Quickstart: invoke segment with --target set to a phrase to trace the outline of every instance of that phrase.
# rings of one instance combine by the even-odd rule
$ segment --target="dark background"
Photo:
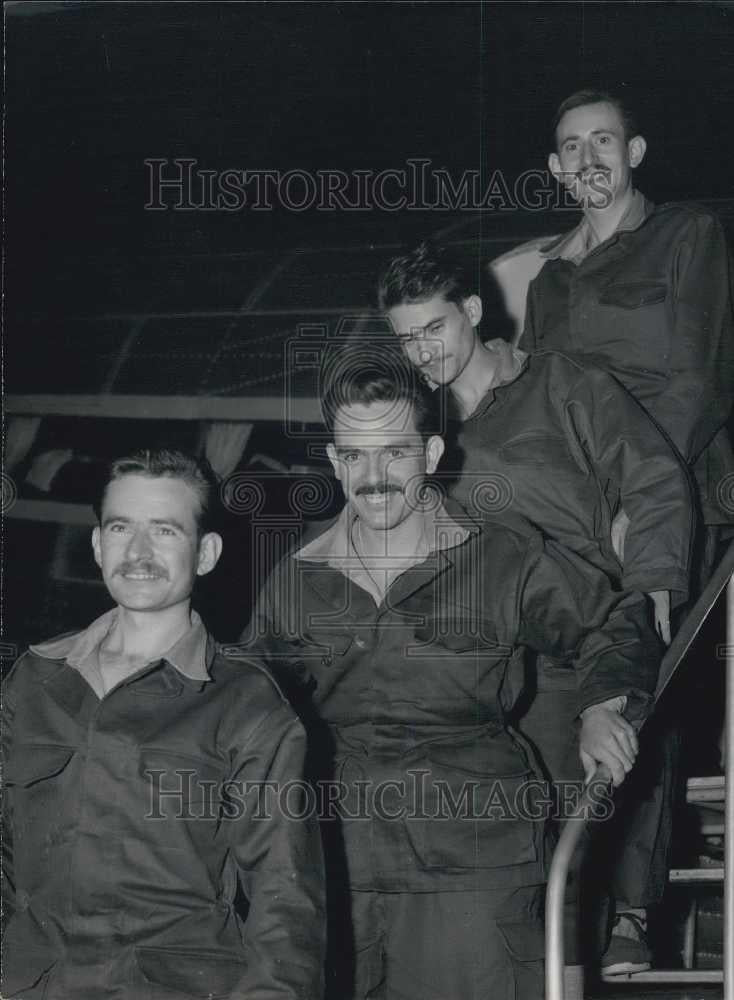
[[[371,305],[375,271],[385,251],[440,231],[487,259],[531,236],[571,228],[573,212],[482,211],[291,211],[276,203],[271,211],[148,211],[148,158],[192,158],[204,170],[403,170],[409,158],[426,158],[458,181],[464,171],[477,171],[485,182],[498,170],[510,185],[525,171],[546,168],[554,109],[566,95],[585,85],[618,91],[637,112],[649,149],[637,181],[652,200],[705,199],[732,225],[734,3],[226,3],[19,3],[6,3],[4,375],[7,393],[238,395],[238,385],[253,375],[250,393],[287,391],[271,371],[298,321]],[[14,516],[6,521],[5,633],[14,649],[28,639],[83,625],[106,599],[90,559],[87,528],[37,523]],[[34,496],[22,475],[43,450],[71,447],[86,460],[72,463],[53,481],[52,498],[80,503],[90,492],[88,456],[100,459],[145,443],[201,444],[201,427],[194,422],[121,420],[69,416],[45,419],[33,450],[12,487],[23,497]],[[254,580],[226,585],[249,552],[230,543],[227,563],[210,579],[212,624],[228,639],[246,616]],[[254,433],[244,464],[256,453],[276,454],[291,469],[303,460],[302,442],[287,456],[281,426],[261,424]],[[293,250],[287,266],[259,300],[269,315],[232,317]],[[276,517],[285,492],[275,476],[268,485],[268,508]],[[241,516],[234,523],[240,535],[250,528]],[[134,344],[123,365],[121,347]]]
[[[425,157],[459,177],[464,170],[501,171],[509,178],[546,165],[554,107],[570,92],[590,83],[622,93],[636,110],[650,147],[638,180],[653,200],[731,198],[734,145],[734,3],[395,3],[231,3],[20,3],[6,4],[6,173],[7,309],[12,312],[63,304],[80,311],[91,295],[98,306],[119,305],[122,292],[114,275],[130,255],[205,254],[399,238],[417,225],[410,213],[238,212],[146,212],[146,158],[190,157],[209,169],[401,169],[409,157]],[[125,302],[151,300],[151,290],[127,282]],[[85,271],[105,261],[110,278],[85,282]],[[436,218],[423,218],[416,227],[436,228]]]

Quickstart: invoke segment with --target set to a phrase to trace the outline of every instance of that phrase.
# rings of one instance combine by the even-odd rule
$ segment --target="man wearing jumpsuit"
[[[692,559],[692,596],[699,594],[716,562],[718,543],[731,536],[734,523],[734,458],[726,426],[734,398],[734,326],[732,310],[730,261],[722,225],[706,208],[691,204],[652,205],[633,185],[633,174],[645,155],[646,145],[628,109],[615,97],[595,91],[579,91],[559,106],[554,125],[556,147],[547,160],[552,173],[570,192],[584,212],[579,226],[541,249],[545,264],[529,288],[522,346],[526,351],[554,348],[601,366],[615,375],[668,435],[695,476],[697,511],[701,522]],[[646,910],[661,899],[668,866],[628,867],[631,855],[625,851],[615,875],[618,913],[623,913],[603,965],[608,973],[645,969],[650,955],[645,940]],[[670,727],[655,742],[661,753],[669,743],[666,759],[660,759],[661,779],[653,799],[664,795],[671,782],[678,738]],[[651,845],[656,828],[643,824],[629,830],[628,839]],[[616,522],[622,534],[630,513],[625,502]]]
[[[112,463],[93,535],[94,554],[115,607],[82,631],[35,646],[17,661],[3,689],[3,997],[24,1000],[158,1000],[215,996],[224,1000],[317,1000],[322,991],[324,931],[323,864],[318,825],[312,815],[295,820],[297,786],[287,814],[274,805],[269,816],[254,818],[259,786],[302,782],[306,738],[302,726],[263,665],[224,657],[189,604],[195,578],[213,570],[223,545],[210,520],[219,485],[209,469],[179,451],[144,451]],[[244,922],[234,902],[239,886],[248,907]]]
[[[669,642],[671,607],[686,600],[694,513],[687,474],[675,451],[638,404],[610,374],[553,351],[529,355],[500,340],[482,343],[479,332],[483,304],[475,289],[476,276],[447,251],[424,244],[407,255],[393,259],[384,270],[378,288],[379,305],[387,313],[409,359],[430,381],[447,387],[461,419],[458,439],[464,458],[459,478],[449,486],[454,496],[473,506],[501,505],[526,517],[546,533],[604,571],[617,584],[649,594],[658,632]],[[518,725],[539,751],[548,773],[555,779],[574,777],[575,755],[568,755],[575,696],[570,671],[543,656],[537,662],[537,694]],[[647,797],[639,822],[656,832],[642,847],[631,847],[636,860],[630,878],[636,884],[647,879],[649,871],[666,872],[671,827],[663,821],[664,788]],[[612,546],[612,526],[618,496],[630,516],[622,564]]]
[[[543,939],[538,924],[539,890],[544,879],[543,806],[532,794],[540,789],[525,744],[505,725],[519,686],[524,645],[573,664],[577,681],[576,714],[581,716],[581,751],[589,768],[605,760],[619,783],[632,765],[638,745],[630,721],[645,715],[660,653],[641,594],[613,592],[604,574],[551,540],[547,542],[525,521],[508,516],[478,520],[426,488],[426,477],[435,472],[443,450],[435,398],[400,357],[383,350],[369,365],[360,354],[325,391],[323,411],[334,438],[327,451],[347,500],[337,519],[277,566],[265,586],[244,641],[266,657],[308,722],[313,776],[331,790],[322,800],[330,926],[327,996],[341,999],[388,997],[392,1000],[541,1000]]]
[[[633,186],[633,172],[643,160],[647,146],[626,107],[615,97],[595,91],[579,91],[560,104],[555,121],[556,150],[549,155],[549,168],[583,208],[583,219],[575,229],[541,249],[546,262],[529,287],[522,347],[530,352],[549,348],[577,355],[612,372],[664,430],[696,475],[698,504],[705,526],[734,525],[734,459],[726,426],[734,400],[734,323],[731,293],[732,276],[725,235],[718,219],[702,206],[672,203],[656,207]],[[698,554],[704,579],[711,566],[713,552]]]

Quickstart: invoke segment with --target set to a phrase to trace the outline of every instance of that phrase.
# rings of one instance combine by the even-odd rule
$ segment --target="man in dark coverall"
[[[448,388],[462,421],[457,438],[463,452],[461,475],[451,486],[452,495],[473,506],[502,505],[528,518],[543,531],[601,569],[619,585],[644,591],[651,599],[658,633],[670,641],[670,607],[686,600],[693,524],[693,505],[686,471],[671,445],[620,383],[603,370],[551,351],[528,356],[500,339],[482,343],[479,330],[483,306],[475,288],[476,275],[447,251],[424,244],[388,264],[379,280],[378,298],[413,365],[434,383]],[[574,757],[568,755],[574,707],[573,679],[566,668],[542,656],[537,663],[537,695],[518,724],[540,753],[547,772],[555,779],[573,778]],[[667,788],[649,794],[634,814],[642,836],[630,837],[629,879],[636,885],[666,870],[670,839],[669,815],[663,809]],[[613,518],[620,499],[630,517],[622,564],[612,545]]]
[[[581,752],[588,767],[605,760],[619,783],[631,767],[638,747],[630,720],[645,714],[658,665],[659,644],[649,626],[642,594],[613,591],[603,573],[510,514],[480,521],[426,489],[426,477],[435,472],[443,450],[436,399],[397,352],[381,351],[369,364],[360,353],[327,388],[322,408],[334,438],[327,451],[348,501],[338,518],[278,565],[266,583],[243,642],[264,655],[308,721],[313,774],[321,782],[332,780],[324,814],[330,929],[327,994],[337,999],[384,997],[406,1000],[529,1000],[542,998],[542,941],[538,921],[539,889],[544,877],[542,808],[532,802],[533,765],[523,742],[507,730],[525,645],[573,664],[577,680],[576,715],[581,715]]]
[[[3,690],[4,808],[3,841],[3,997],[27,1000],[155,1000],[190,997],[218,997],[237,1000],[318,1000],[323,990],[324,901],[322,848],[315,816],[293,819],[303,772],[306,734],[263,665],[224,657],[189,604],[194,580],[214,568],[223,542],[209,522],[219,486],[208,468],[180,452],[146,451],[112,463],[92,537],[94,554],[115,607],[84,630],[34,647],[16,662]],[[279,790],[292,783],[288,816],[273,802],[267,815],[252,818],[264,782]],[[244,923],[233,905],[239,883],[249,906]]]
[[[617,98],[595,91],[579,91],[560,104],[555,121],[556,150],[549,156],[549,168],[583,208],[583,218],[577,228],[541,249],[547,261],[529,287],[522,347],[526,350],[554,349],[580,356],[612,372],[664,430],[696,475],[700,512],[707,527],[734,525],[732,497],[734,459],[726,426],[734,400],[734,318],[732,312],[732,275],[725,235],[719,221],[707,209],[690,203],[655,206],[633,187],[633,172],[645,156],[646,144],[627,109]],[[699,554],[704,580],[711,566],[713,552]],[[707,532],[709,546],[716,533]]]
[[[605,368],[622,382],[672,440],[695,476],[697,507],[701,522],[692,562],[692,597],[699,593],[715,565],[718,541],[731,536],[734,523],[734,458],[726,426],[734,399],[734,322],[732,314],[732,273],[725,236],[720,222],[705,207],[689,204],[652,205],[633,185],[633,174],[645,155],[646,145],[626,107],[615,97],[595,91],[579,91],[559,106],[554,125],[556,149],[549,155],[549,169],[579,203],[584,216],[577,228],[540,249],[546,262],[529,287],[522,347],[529,352],[547,348],[564,351]],[[668,866],[659,867],[647,880],[639,869],[631,869],[626,877],[623,858],[617,883],[617,911],[628,914],[618,924],[603,964],[607,972],[623,972],[646,967],[648,951],[644,937],[647,908],[660,901]],[[675,734],[661,730],[660,751],[670,741],[666,770],[673,770]],[[629,512],[624,503],[614,527],[623,538]],[[629,832],[629,839],[651,839],[640,827]],[[670,773],[662,781],[671,784]]]

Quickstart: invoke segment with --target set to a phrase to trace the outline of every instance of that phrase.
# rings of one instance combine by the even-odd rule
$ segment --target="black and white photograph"
[[[2,685],[2,1000],[734,1000],[734,1],[506,2],[7,0],[3,3],[2,562],[0,614]]]

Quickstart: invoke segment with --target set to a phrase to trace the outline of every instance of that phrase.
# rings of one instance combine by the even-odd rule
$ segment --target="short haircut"
[[[473,272],[462,259],[444,247],[424,242],[405,255],[395,257],[386,264],[379,277],[377,291],[379,308],[383,311],[402,304],[423,302],[441,294],[447,301],[459,304],[477,292],[480,282],[480,274]]]
[[[567,97],[559,106],[556,112],[553,123],[553,143],[556,144],[556,132],[561,120],[566,113],[576,108],[592,104],[603,103],[609,104],[615,108],[619,115],[623,126],[624,138],[626,142],[639,134],[638,125],[634,115],[621,98],[608,92],[592,89],[582,89]]]
[[[97,518],[101,522],[103,505],[109,484],[128,475],[137,475],[152,478],[168,477],[178,479],[187,484],[195,493],[199,502],[199,509],[196,515],[197,530],[200,538],[216,526],[219,494],[219,482],[208,462],[177,450],[156,449],[152,450],[140,450],[112,461],[108,466],[101,480],[97,495],[93,505]]]
[[[375,341],[361,344],[357,339],[328,355],[322,368],[321,379],[322,412],[327,429],[333,434],[337,413],[341,408],[352,405],[379,402],[404,402],[412,406],[416,428],[424,440],[443,431],[443,414],[440,394],[430,390],[421,377],[406,359],[391,337],[389,342]]]

